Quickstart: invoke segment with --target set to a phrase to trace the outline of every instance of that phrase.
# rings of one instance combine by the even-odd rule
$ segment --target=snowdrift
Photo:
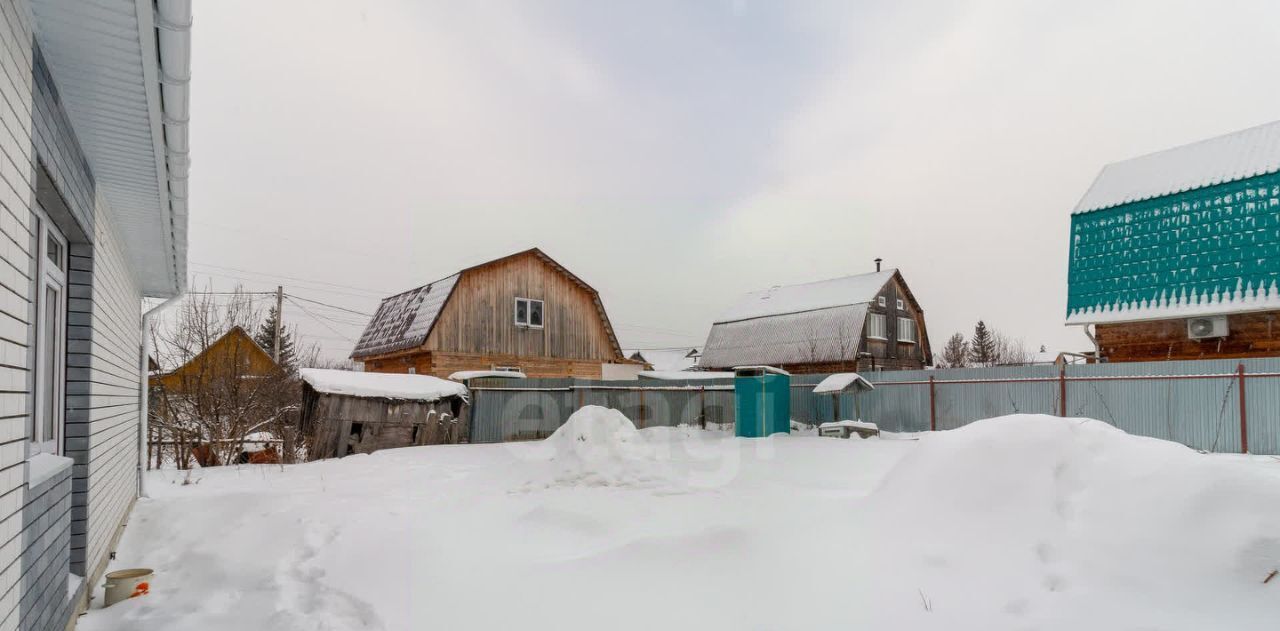
[[[1270,571],[1280,567],[1280,478],[1248,457],[1210,456],[1171,442],[1132,436],[1100,421],[1035,415],[1015,415],[980,421],[957,430],[923,435],[919,445],[892,469],[866,505],[872,532],[893,533],[893,540],[919,543],[918,571],[901,578],[928,586],[946,578],[969,581],[971,587],[1009,595],[1005,606],[1012,614],[1026,609],[1037,595],[1074,590],[1129,593],[1138,588],[1190,603],[1216,597],[1280,611],[1280,592],[1263,589],[1262,582]],[[1124,621],[1118,628],[1131,624],[1161,628],[1159,606],[1147,617]],[[1185,628],[1185,618],[1168,623]]]

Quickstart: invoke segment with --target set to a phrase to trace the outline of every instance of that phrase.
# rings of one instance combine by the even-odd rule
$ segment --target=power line
[[[365,313],[342,307],[306,298],[289,293],[289,297],[327,307],[366,317],[373,317],[373,314]]]
[[[292,296],[287,296],[290,302],[301,309],[305,313],[313,318],[317,322],[345,340],[354,344],[355,340],[349,338],[329,325],[309,310],[303,305],[295,300]]]
[[[377,296],[384,296],[393,294],[393,292],[370,288],[347,285],[325,281],[304,278],[277,274],[273,274],[244,269],[199,262],[191,260],[190,265],[267,277],[323,285],[362,292]]]

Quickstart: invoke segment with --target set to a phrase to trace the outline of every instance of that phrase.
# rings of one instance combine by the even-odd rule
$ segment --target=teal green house
[[[1280,310],[1280,123],[1276,122],[1115,163],[1105,166],[1072,213],[1066,324],[1077,325],[1172,321],[1167,328],[1147,326],[1140,334],[1164,336],[1153,340],[1139,340],[1157,352],[1187,338],[1191,319]],[[1226,329],[1205,328],[1213,339],[1227,338]],[[1134,327],[1127,336],[1140,336]],[[1195,329],[1190,337],[1200,340]]]

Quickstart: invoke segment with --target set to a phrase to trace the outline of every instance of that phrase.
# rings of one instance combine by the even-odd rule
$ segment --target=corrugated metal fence
[[[797,375],[792,380],[792,419],[813,424],[835,419],[837,407],[841,418],[860,416],[887,431],[906,432],[955,429],[976,420],[1014,413],[1037,413],[1098,418],[1133,434],[1172,440],[1199,449],[1222,452],[1241,452],[1246,444],[1250,453],[1280,455],[1280,359],[1220,360],[900,371],[863,374],[877,389],[860,395],[813,395],[812,389],[825,375]],[[733,422],[732,380],[665,381],[596,381],[561,379],[524,380],[484,380],[473,383],[473,441],[482,442],[539,438],[549,435],[578,407],[594,404],[617,408],[642,427]]]

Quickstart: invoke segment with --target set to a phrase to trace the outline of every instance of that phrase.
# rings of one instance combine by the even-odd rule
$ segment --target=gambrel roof
[[[787,365],[851,360],[856,354],[861,340],[868,307],[891,281],[897,278],[911,302],[919,307],[896,268],[883,271],[794,285],[780,286],[748,293],[719,317],[710,331],[700,363],[704,368],[723,368],[750,364]],[[921,341],[926,339],[921,326]]]
[[[468,273],[505,262],[517,257],[529,255],[536,256],[589,293],[601,319],[615,354],[621,356],[621,349],[597,291],[537,248],[532,248],[470,267],[437,281],[385,298],[362,334],[351,355],[355,359],[413,349],[424,344],[459,280]]]
[[[1135,321],[1280,309],[1280,292],[1276,285],[1280,272],[1280,124],[1276,122],[1106,166],[1077,206],[1072,220],[1072,237],[1068,287],[1067,324],[1081,324]]]

